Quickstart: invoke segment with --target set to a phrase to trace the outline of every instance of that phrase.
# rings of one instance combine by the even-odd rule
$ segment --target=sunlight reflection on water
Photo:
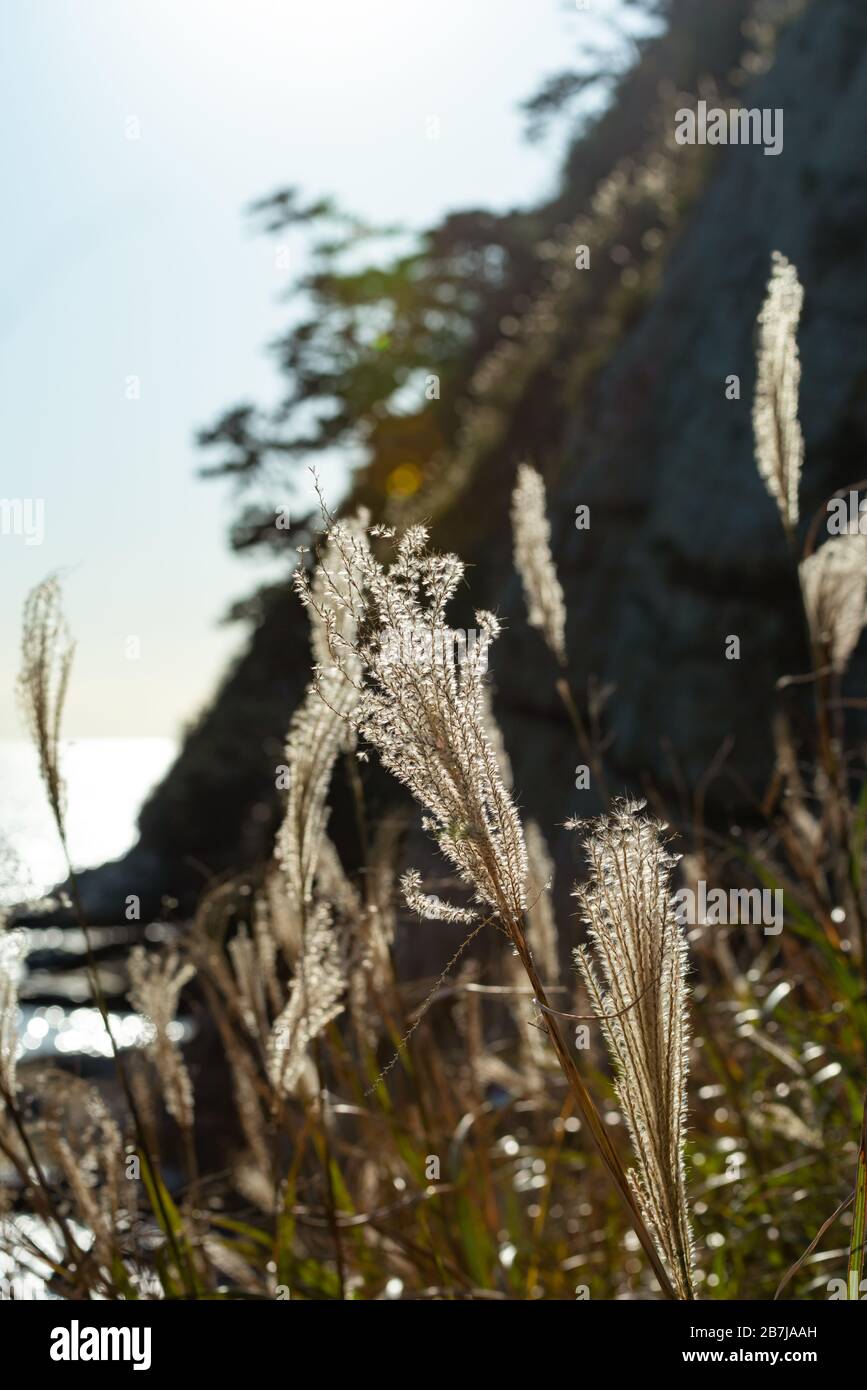
[[[90,867],[121,856],[135,842],[137,817],[144,799],[166,771],[176,753],[177,743],[170,738],[80,739],[63,744],[63,769],[67,784],[68,828],[72,860],[77,867]],[[27,741],[0,741],[0,861],[0,905],[37,897],[65,878],[66,870],[58,837],[41,784],[35,751]],[[30,962],[24,980],[19,1018],[19,1056],[22,1060],[41,1056],[78,1055],[104,1059],[111,1056],[111,1046],[98,1010],[83,1006],[91,995],[84,969],[58,972]],[[84,958],[85,942],[80,930],[50,926],[28,930],[28,953],[61,953]],[[147,1043],[147,1025],[133,1013],[110,1012],[112,1033],[121,1049]],[[93,946],[123,945],[128,939],[127,927],[91,929]],[[124,979],[116,967],[106,962],[100,971],[104,989],[110,994],[124,991]],[[144,931],[147,939],[160,940],[167,932],[156,923]],[[61,996],[45,1006],[27,1002],[38,995]],[[178,1041],[185,1039],[191,1031],[179,1023]]]
[[[67,1011],[57,1004],[45,1007],[23,1008],[19,1015],[19,1060],[49,1055],[77,1055],[110,1058],[113,1052],[101,1016],[96,1008],[82,1007]],[[136,1014],[108,1011],[108,1017],[112,1035],[119,1050],[147,1045],[153,1037],[152,1026]],[[176,1021],[169,1025],[168,1034],[173,1041],[183,1043],[193,1035],[192,1026],[181,1021]]]
[[[136,820],[144,800],[169,767],[178,746],[172,738],[155,738],[83,739],[64,743],[62,764],[68,788],[68,830],[72,858],[76,868],[93,866],[121,856],[136,840]],[[35,752],[29,742],[0,740],[0,785],[3,789],[0,807],[0,837],[9,852],[0,877],[0,901],[12,902],[43,893],[65,877],[65,867],[59,842],[41,784]]]
[[[49,1260],[60,1261],[63,1257],[63,1251],[52,1228],[40,1218],[21,1213],[0,1219],[0,1301],[58,1301],[60,1296],[47,1289],[46,1280],[52,1275]],[[80,1248],[87,1251],[92,1242],[92,1234],[71,1218],[67,1218],[69,1227]]]

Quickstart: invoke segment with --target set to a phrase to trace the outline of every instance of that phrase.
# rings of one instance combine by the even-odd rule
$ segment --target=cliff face
[[[862,388],[867,376],[867,16],[858,0],[819,0],[783,33],[773,68],[738,97],[745,105],[783,109],[785,146],[777,158],[756,147],[732,147],[712,154],[703,188],[670,241],[658,286],[571,408],[564,408],[564,382],[576,366],[567,356],[533,373],[516,405],[507,443],[494,449],[436,524],[436,537],[481,535],[469,549],[473,600],[499,609],[507,626],[492,658],[498,703],[522,804],[550,832],[571,813],[590,814],[599,804],[599,788],[576,792],[574,766],[582,761],[553,690],[553,666],[539,638],[526,627],[520,588],[511,570],[507,514],[515,464],[525,451],[548,473],[555,554],[567,596],[571,686],[581,700],[592,679],[613,689],[606,711],[608,783],[613,791],[653,784],[675,805],[705,777],[726,737],[733,776],[721,775],[706,785],[710,812],[724,804],[742,811],[771,768],[770,725],[778,676],[807,669],[795,576],[777,514],[755,471],[751,434],[755,321],[775,248],[796,263],[807,294],[801,336],[803,371],[802,417],[807,453],[801,496],[802,532],[829,492],[867,474],[867,413]],[[246,653],[142,815],[140,846],[114,869],[84,876],[85,898],[94,917],[113,914],[115,896],[139,890],[151,907],[160,892],[192,894],[205,878],[265,854],[278,811],[273,777],[288,717],[308,677],[306,621],[289,593],[271,595]],[[575,508],[590,506],[590,530],[575,529]],[[740,400],[726,399],[726,378],[740,377]],[[740,638],[740,660],[725,659],[728,637]],[[337,792],[336,829],[350,819]],[[573,851],[561,836],[559,857],[566,862]],[[856,661],[850,675],[855,686],[865,670]],[[571,342],[580,345],[583,324],[576,321]]]
[[[771,767],[770,724],[778,676],[808,669],[795,574],[775,506],[764,490],[753,461],[751,422],[756,320],[774,248],[795,262],[804,285],[802,419],[807,451],[801,490],[801,537],[830,492],[867,475],[865,383],[867,375],[867,59],[867,13],[849,0],[827,0],[812,7],[782,38],[776,64],[746,95],[745,104],[784,111],[784,150],[775,158],[754,147],[732,147],[720,153],[708,185],[668,257],[659,293],[599,378],[588,411],[565,425],[560,442],[561,471],[552,493],[556,549],[568,598],[572,688],[582,692],[592,676],[615,687],[609,706],[611,782],[635,786],[648,777],[676,802],[680,782],[695,788],[729,734],[733,740],[729,761],[746,787],[760,788]],[[502,706],[515,714],[515,731],[531,719],[533,736],[512,738],[518,784],[532,789],[542,771],[543,785],[527,795],[535,810],[546,787],[550,822],[580,803],[558,758],[562,732],[551,723],[544,653],[520,621],[520,598],[515,583],[503,582],[504,607],[510,629],[496,667]],[[743,805],[747,790],[724,778],[709,789],[710,797]],[[590,505],[590,531],[575,530],[575,507]],[[726,399],[726,377],[740,377],[740,400]],[[725,659],[728,636],[740,637],[740,660]],[[854,664],[849,682],[857,687],[865,667]]]

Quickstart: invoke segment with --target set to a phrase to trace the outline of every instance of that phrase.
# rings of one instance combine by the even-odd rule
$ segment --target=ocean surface
[[[134,738],[126,739],[83,739],[64,745],[62,764],[67,785],[67,822],[71,856],[75,868],[91,867],[122,855],[136,840],[136,817],[145,798],[170,765],[178,745],[170,738]],[[111,1054],[110,1042],[99,1012],[90,1005],[90,989],[84,966],[86,943],[80,930],[49,925],[27,930],[28,956],[21,985],[17,1028],[20,1057],[49,1056],[108,1058]],[[46,802],[34,749],[24,741],[0,741],[0,907],[40,896],[66,878],[66,868],[54,823]],[[112,1033],[121,1048],[140,1044],[142,1021],[120,1004],[109,1011]],[[90,937],[95,948],[116,945],[121,957],[126,953],[127,928],[92,928]],[[116,964],[108,962],[99,969],[105,993],[122,1001],[126,983]],[[146,928],[146,939],[163,940],[159,924]],[[179,1023],[179,1038],[188,1030]]]
[[[123,854],[136,839],[136,818],[145,797],[167,770],[178,748],[175,740],[168,738],[114,738],[73,740],[63,745],[63,769],[67,784],[67,818],[71,854],[75,868],[90,867]],[[39,895],[66,877],[64,861],[39,774],[35,751],[28,741],[0,741],[0,905]]]

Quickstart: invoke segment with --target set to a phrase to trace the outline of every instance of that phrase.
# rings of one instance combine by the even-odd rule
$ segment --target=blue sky
[[[175,735],[206,699],[228,656],[242,645],[242,630],[216,626],[228,603],[274,572],[265,562],[233,558],[224,538],[234,505],[226,485],[198,480],[194,431],[243,397],[269,401],[277,382],[264,347],[287,318],[276,297],[292,274],[276,267],[274,242],[252,235],[243,207],[280,184],[298,184],[307,195],[335,194],[341,204],[374,220],[424,227],[454,207],[530,204],[553,187],[563,135],[533,148],[524,142],[518,102],[571,60],[598,20],[557,0],[125,0],[3,0],[0,70],[4,110],[0,142],[6,208],[0,282],[0,498],[45,499],[44,541],[30,546],[22,535],[0,534],[0,640],[7,655],[0,695],[0,738],[21,735],[12,692],[21,608],[27,590],[52,569],[65,569],[66,609],[78,643],[66,727],[70,736]],[[440,139],[426,138],[430,115],[440,117]],[[130,636],[141,643],[138,660],[126,656]],[[339,464],[324,481],[338,487]],[[132,376],[141,394],[129,399]]]

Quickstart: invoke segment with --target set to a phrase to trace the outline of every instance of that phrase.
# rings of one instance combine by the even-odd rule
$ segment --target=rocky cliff
[[[713,6],[719,33],[702,51],[671,42],[666,63],[653,50],[622,96],[634,104],[604,176],[597,176],[593,142],[570,155],[562,194],[546,213],[563,246],[549,283],[523,315],[521,330],[468,387],[464,429],[445,467],[419,505],[433,518],[436,541],[456,547],[471,563],[472,598],[501,612],[507,627],[492,657],[497,707],[513,759],[521,803],[551,834],[563,866],[572,860],[571,844],[554,830],[570,813],[591,813],[602,790],[575,791],[577,749],[553,683],[555,670],[538,636],[526,628],[519,585],[511,569],[508,502],[517,461],[529,455],[548,477],[556,556],[567,597],[571,684],[580,704],[594,685],[611,689],[604,714],[607,780],[611,789],[651,787],[685,813],[697,785],[707,794],[709,814],[749,813],[751,790],[761,788],[771,764],[770,724],[780,674],[804,671],[806,660],[793,565],[776,512],[753,466],[750,422],[757,314],[774,248],[793,259],[804,283],[802,416],[807,452],[802,492],[802,532],[829,492],[866,474],[864,384],[867,367],[867,13],[859,0],[817,0],[782,26],[771,63],[735,64],[748,3]],[[94,916],[112,916],[116,898],[138,890],[152,911],[162,892],[191,897],[208,877],[266,855],[278,812],[273,773],[289,714],[308,676],[305,622],[288,591],[276,590],[264,599],[249,649],[185,744],[177,764],[142,812],[140,843],[126,860],[84,877],[85,900]],[[755,146],[697,150],[674,145],[674,111],[703,92],[719,102],[782,110],[785,147],[776,157]],[[337,786],[335,831],[354,855],[347,798]],[[567,267],[576,238],[591,246],[590,272]],[[370,790],[374,807],[392,793],[374,771]],[[595,194],[568,197],[592,167]],[[371,503],[371,470],[358,481],[357,494]],[[726,638],[740,638],[740,660],[726,660]],[[589,530],[574,526],[578,506],[589,506]],[[727,398],[726,379],[739,377],[740,399]],[[856,686],[865,670],[855,661],[850,677]],[[726,739],[726,765],[715,760]]]

